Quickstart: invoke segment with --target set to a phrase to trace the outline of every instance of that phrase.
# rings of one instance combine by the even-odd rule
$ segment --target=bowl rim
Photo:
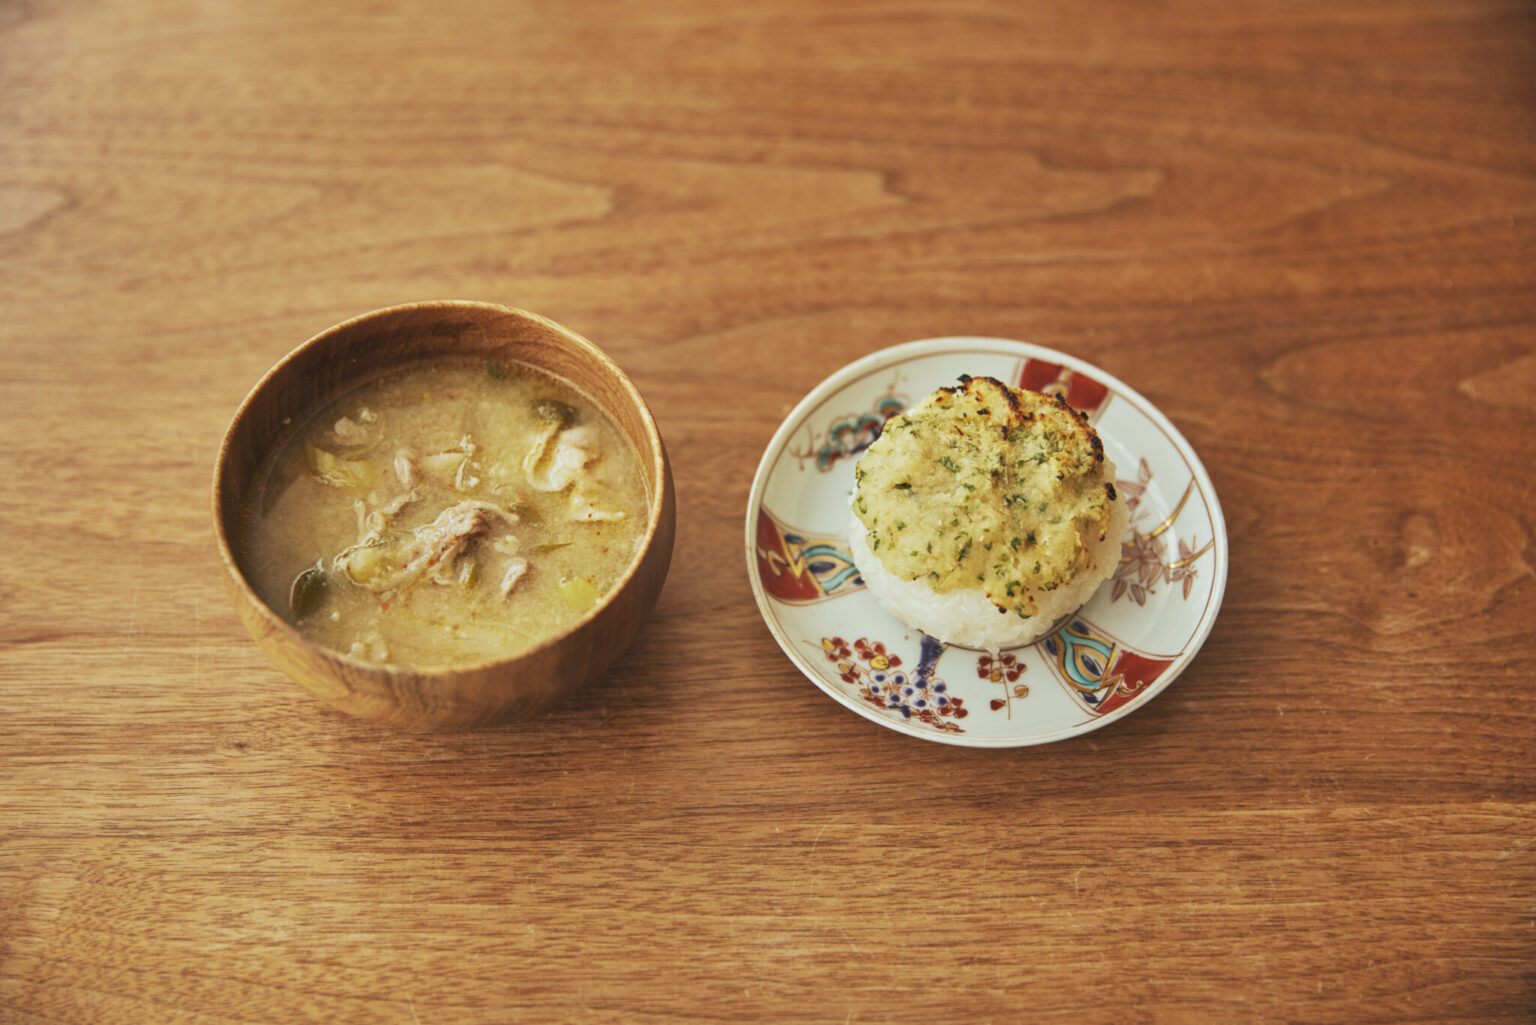
[[[216,545],[227,579],[237,587],[245,604],[256,610],[269,629],[321,657],[346,664],[350,668],[385,680],[403,677],[453,677],[468,674],[485,674],[531,658],[566,641],[602,614],[633,581],[662,530],[666,507],[672,503],[672,483],[664,443],[653,413],[632,380],[614,360],[589,339],[551,319],[527,309],[479,300],[448,299],[416,301],[377,308],[340,321],[314,334],[277,360],[251,387],[231,417],[220,442],[212,480],[212,507]],[[257,595],[234,553],[226,527],[226,508],[222,492],[232,443],[257,398],[288,366],[310,351],[325,346],[330,339],[365,323],[429,309],[476,310],[533,322],[577,347],[613,377],[640,417],[648,452],[637,454],[650,464],[656,485],[649,497],[645,531],[624,573],[586,613],[560,631],[515,654],[469,665],[397,664],[364,661],[321,644],[305,635]]]

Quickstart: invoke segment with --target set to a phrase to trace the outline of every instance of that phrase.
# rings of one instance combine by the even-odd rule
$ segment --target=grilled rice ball
[[[857,464],[851,543],[856,564],[878,602],[900,620],[944,642],[994,651],[1027,643],[1045,633],[1062,616],[1079,608],[1114,571],[1129,518],[1124,501],[1114,488],[1115,469],[1094,429],[1061,398],[1012,388],[991,377],[962,377],[960,385],[939,389],[908,412],[891,418]]]

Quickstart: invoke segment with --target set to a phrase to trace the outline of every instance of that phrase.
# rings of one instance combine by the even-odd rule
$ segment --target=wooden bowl
[[[596,676],[630,645],[659,596],[669,565],[674,541],[675,501],[668,460],[659,431],[642,397],[620,368],[587,340],[536,314],[486,303],[443,301],[397,306],[362,315],[318,334],[274,366],[246,397],[229,426],[216,463],[213,504],[215,528],[229,591],[250,634],[277,667],[328,704],[361,718],[410,729],[463,728],[535,714]],[[242,568],[248,512],[264,461],[289,432],[346,389],[389,370],[433,358],[491,358],[531,364],[573,383],[601,406],[638,452],[651,501],[642,547],[626,574],[584,617],[563,632],[518,655],[468,668],[421,669],[365,663],[309,641],[258,597]]]

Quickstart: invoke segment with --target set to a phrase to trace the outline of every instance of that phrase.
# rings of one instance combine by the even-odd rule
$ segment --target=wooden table
[[[0,4],[0,790],[0,1019],[8,1023],[203,1022],[1529,1022],[1536,1019],[1536,593],[1531,550],[1536,454],[1536,10],[1517,0],[1304,0],[1294,3],[650,3],[39,3]],[[576,701],[535,722],[446,737],[394,733],[329,712],[272,669],[243,632],[221,586],[208,512],[212,463],[228,417],[266,367],[315,331],[367,309],[423,298],[480,298],[535,309],[594,339],[627,369],[651,402],[673,456],[680,505],[676,559],[654,620],[619,665]],[[834,369],[888,344],[951,333],[1023,338],[1080,356],[1135,386],[1182,428],[1211,471],[1232,535],[1226,605],[1202,654],[1165,694],[1122,722],[1065,743],[1002,751],[954,749],[885,731],[828,700],[784,658],[758,615],[746,576],[742,522],[755,463],[787,409]]]

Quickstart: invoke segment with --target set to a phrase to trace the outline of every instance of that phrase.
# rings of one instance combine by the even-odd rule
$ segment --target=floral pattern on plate
[[[884,349],[847,366],[820,384],[791,412],[769,443],[754,479],[746,516],[747,572],[764,621],[792,663],[834,701],[884,726],[916,737],[967,746],[1006,747],[1058,741],[1102,726],[1140,708],[1175,679],[1204,643],[1219,610],[1227,572],[1228,547],[1222,513],[1206,471],[1187,442],[1156,408],[1117,379],[1073,357],[1031,344],[1001,339],[964,337],[926,340]],[[1031,645],[996,653],[946,646],[888,616],[867,592],[847,546],[854,463],[888,418],[938,387],[954,384],[961,374],[989,375],[1012,384],[1061,395],[1087,414],[1099,432],[1130,506],[1132,521],[1116,573],[1086,605]]]
[[[916,668],[910,674],[902,670],[903,661],[898,655],[888,652],[884,643],[861,638],[850,645],[839,637],[821,639],[821,648],[843,682],[856,688],[860,698],[884,713],[893,713],[906,722],[915,722],[943,733],[963,733],[958,721],[970,714],[962,699],[949,695],[949,685],[935,675],[936,663],[945,646],[925,636]]]

